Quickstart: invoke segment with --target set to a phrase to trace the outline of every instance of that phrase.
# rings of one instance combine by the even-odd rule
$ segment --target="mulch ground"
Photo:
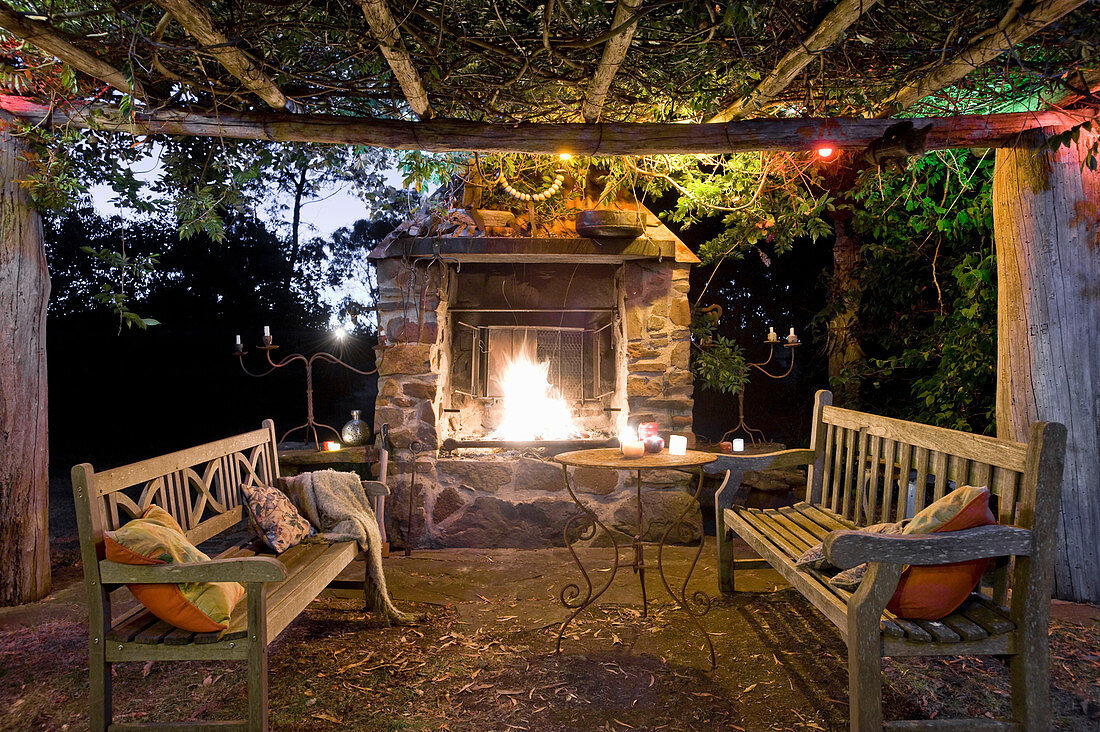
[[[629,566],[603,604],[580,616],[566,632],[561,654],[554,653],[559,625],[566,614],[555,599],[570,566],[558,553],[458,550],[387,560],[387,574],[400,605],[426,614],[426,620],[414,628],[382,627],[355,600],[328,596],[315,602],[272,647],[270,666],[271,727],[298,730],[743,730],[846,729],[848,714],[846,652],[832,626],[796,593],[763,576],[755,590],[717,599],[703,623],[712,634],[720,665],[710,672],[699,634],[679,619],[679,611],[652,591],[649,616],[642,618]],[[52,602],[0,616],[0,728],[77,730],[87,728],[87,629],[79,606],[79,584]],[[224,663],[130,664],[115,666],[116,722],[243,717],[246,713],[244,671],[240,665]],[[884,702],[886,718],[1008,715],[1008,668],[997,659],[886,660]],[[1051,631],[1053,703],[1057,729],[1100,730],[1100,627],[1094,607],[1073,620],[1055,619]],[[714,582],[702,565],[704,588]]]

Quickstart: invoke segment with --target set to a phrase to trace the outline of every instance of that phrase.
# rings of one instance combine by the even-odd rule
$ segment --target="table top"
[[[637,458],[630,458],[623,456],[618,448],[600,448],[565,452],[554,457],[556,461],[565,465],[577,467],[597,467],[623,470],[668,469],[695,467],[712,462],[717,459],[718,454],[689,450],[683,455],[670,455],[666,448],[659,453],[647,453]]]

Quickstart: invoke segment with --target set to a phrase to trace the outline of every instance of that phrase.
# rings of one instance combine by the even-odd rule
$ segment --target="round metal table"
[[[678,470],[698,473],[696,488],[692,496],[696,507],[703,483],[703,466],[714,461],[718,457],[711,453],[688,450],[685,455],[670,455],[667,450],[634,458],[624,457],[618,448],[602,448],[561,453],[554,458],[562,467],[565,486],[571,498],[583,512],[567,521],[563,532],[566,546],[582,574],[585,584],[584,590],[576,583],[570,583],[562,589],[559,598],[563,605],[572,612],[559,629],[556,650],[560,652],[562,638],[567,627],[580,613],[596,601],[611,585],[619,567],[619,546],[614,533],[626,533],[606,526],[579,498],[570,481],[569,468],[597,468],[634,472],[636,477],[637,526],[633,542],[633,568],[640,580],[644,618],[649,613],[645,587],[644,516],[642,497],[642,472],[656,470]],[[663,550],[669,537],[682,531],[684,518],[693,507],[689,504],[666,529],[657,545],[657,569],[662,583],[668,594],[704,637],[709,652],[712,670],[716,665],[713,643],[699,620],[710,608],[711,600],[703,591],[697,591],[687,598],[687,586],[702,551],[705,537],[701,538],[687,573],[677,592],[673,590],[666,577],[662,560]],[[572,546],[574,540],[593,539],[598,528],[610,538],[614,548],[614,560],[607,582],[595,591],[589,574]]]

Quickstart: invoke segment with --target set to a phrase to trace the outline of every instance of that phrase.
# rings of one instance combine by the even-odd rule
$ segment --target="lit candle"
[[[324,450],[332,452],[341,450],[341,443],[334,441],[325,441],[323,444]]]
[[[798,338],[793,327],[791,327],[789,334],[787,338],[788,343],[798,343]]]
[[[740,452],[744,451],[745,447],[744,439],[740,438],[732,439],[732,452]]]
[[[686,455],[687,443],[687,437],[682,435],[674,435],[670,435],[668,449],[670,455],[676,455],[681,456]]]
[[[264,336],[266,337],[270,337],[271,333],[270,332],[270,327],[266,325],[264,327]]]
[[[767,340],[771,342],[777,341],[778,339],[777,333],[775,331],[774,327],[769,327],[769,331],[767,335]]]
[[[645,453],[645,443],[640,440],[626,442],[621,444],[621,451],[624,457],[629,458],[637,458],[642,457]]]
[[[239,333],[236,337],[235,344],[238,346],[242,345],[241,335],[240,337]]]

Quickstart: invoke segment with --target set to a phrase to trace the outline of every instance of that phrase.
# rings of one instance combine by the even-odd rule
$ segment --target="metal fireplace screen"
[[[456,392],[477,398],[498,398],[502,396],[499,377],[511,359],[525,355],[548,365],[548,380],[568,402],[577,402],[606,396],[613,388],[613,359],[610,323],[598,328],[517,326],[482,326],[456,321],[454,330],[452,382]]]

